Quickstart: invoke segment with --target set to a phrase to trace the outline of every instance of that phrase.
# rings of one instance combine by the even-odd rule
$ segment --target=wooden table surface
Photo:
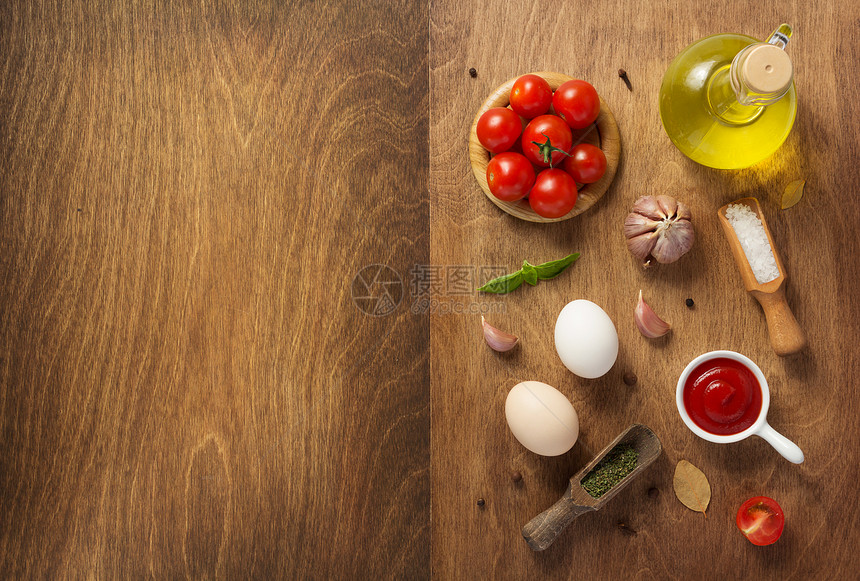
[[[854,386],[857,375],[858,292],[858,146],[860,35],[857,2],[759,3],[712,1],[653,3],[621,2],[506,3],[442,0],[430,9],[431,263],[518,268],[524,258],[535,264],[577,251],[583,256],[559,278],[500,297],[444,295],[431,319],[431,472],[433,576],[442,579],[853,579],[860,568],[858,518],[860,466],[860,424]],[[496,86],[519,74],[547,69],[591,81],[615,114],[622,137],[622,160],[613,185],[599,203],[576,219],[549,225],[525,223],[503,213],[483,196],[467,162],[467,134],[475,111]],[[771,159],[744,171],[715,171],[694,164],[675,149],[662,129],[658,109],[659,82],[671,59],[690,42],[719,31],[765,37],[783,21],[796,31],[788,49],[795,66],[800,109],[790,138]],[[759,438],[721,446],[698,439],[683,424],[674,405],[675,384],[683,368],[696,355],[716,348],[741,351],[759,364],[771,385],[770,423],[805,450],[806,462],[791,465]],[[758,196],[788,272],[788,301],[809,338],[808,350],[782,360],[769,347],[762,309],[744,289],[717,219],[717,207],[746,195]],[[547,551],[533,554],[519,534],[523,525],[562,496],[570,476],[634,421],[650,426],[662,440],[664,454],[601,511],[579,517]],[[544,459],[526,450],[512,436],[505,422],[504,403],[508,390],[520,380],[539,380],[559,388],[578,409],[581,431],[577,445],[564,456]],[[676,264],[643,271],[627,251],[621,230],[624,218],[638,196],[666,193],[690,204],[697,238],[693,250]],[[555,353],[552,329],[564,304],[582,297],[601,305],[617,325],[621,350],[613,370],[598,380],[581,380],[566,370]],[[772,496],[782,505],[788,521],[782,538],[771,547],[753,547],[736,529],[733,518],[741,502],[754,495]],[[680,505],[672,490],[673,467],[683,458],[704,470],[714,492],[706,518]],[[648,341],[635,330],[633,311],[640,288],[654,309],[674,326],[666,340]],[[483,308],[490,323],[519,336],[522,344],[508,355],[496,355],[482,342],[479,312]],[[798,205],[784,212],[778,208],[784,186],[794,179],[807,179],[806,193]],[[634,89],[630,93],[616,73],[626,68]],[[621,381],[625,372],[635,372],[639,382],[630,388]],[[511,481],[512,470],[523,474],[520,485]]]
[[[857,297],[858,71],[858,9],[853,2],[759,5],[751,15],[741,3],[598,3],[357,2],[150,2],[37,0],[0,5],[0,525],[0,569],[4,578],[376,579],[669,578],[850,578],[857,569],[858,429],[852,397],[860,301]],[[622,135],[622,160],[614,184],[600,203],[577,219],[554,225],[525,224],[503,214],[480,193],[467,162],[467,133],[474,112],[495,85],[531,70],[553,70],[590,79],[615,113]],[[764,36],[783,20],[796,27],[791,46],[801,106],[790,140],[771,160],[747,171],[718,173],[694,165],[674,150],[660,127],[656,98],[662,71],[690,41],[719,30]],[[676,375],[692,356],[711,348],[735,348],[759,362],[774,390],[770,421],[806,451],[806,463],[790,466],[758,438],[725,448],[696,440],[682,425],[670,400]],[[788,298],[811,343],[801,356],[780,360],[769,350],[761,309],[743,290],[714,214],[718,205],[749,193],[759,196],[789,272]],[[600,512],[581,517],[546,553],[532,554],[519,535],[523,523],[558,499],[570,475],[628,424],[645,422],[662,438],[664,454],[648,471]],[[509,434],[502,409],[507,390],[522,378],[543,380],[560,388],[578,409],[582,427],[579,443],[564,457],[544,459],[525,451]],[[679,264],[643,273],[626,253],[620,223],[636,196],[663,191],[691,203],[699,239]],[[615,368],[599,381],[577,380],[556,359],[550,329],[561,306],[575,298],[589,298],[604,307],[618,326],[622,350]],[[583,257],[557,280],[498,299],[474,295],[474,280],[496,269],[558,257],[574,250]],[[789,525],[778,545],[757,550],[734,529],[733,511],[752,494],[770,494],[784,505]],[[706,519],[681,507],[671,492],[672,467],[684,457],[706,471],[715,493]],[[632,326],[632,311],[639,288],[675,328],[668,340],[647,343]],[[487,351],[479,333],[481,308],[494,324],[518,333],[523,344],[505,358]],[[809,181],[803,202],[785,213],[777,208],[782,186],[799,177]],[[635,89],[629,93],[615,73],[627,68]],[[628,369],[640,377],[634,388],[620,382]],[[508,476],[515,469],[525,476],[518,486]]]
[[[382,264],[407,280],[412,265],[429,263],[427,6],[415,1],[392,11],[386,2],[343,1],[323,2],[226,1],[126,2],[118,0],[25,1],[0,3],[0,513],[0,577],[7,579],[361,579],[426,576],[429,565],[429,316],[413,316],[405,305],[387,317],[371,316],[360,309],[354,279],[367,265]],[[363,309],[389,295],[386,282],[368,270]]]

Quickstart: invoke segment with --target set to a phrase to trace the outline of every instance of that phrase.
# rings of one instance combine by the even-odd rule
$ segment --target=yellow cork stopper
[[[751,49],[742,65],[741,73],[748,87],[757,94],[777,94],[785,92],[791,84],[793,73],[793,66],[790,58],[784,50],[771,44],[761,44]]]

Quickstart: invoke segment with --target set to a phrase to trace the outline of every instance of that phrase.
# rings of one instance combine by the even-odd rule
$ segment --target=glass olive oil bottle
[[[660,112],[663,126],[676,147],[683,153],[700,164],[718,169],[736,169],[748,167],[770,156],[786,139],[794,122],[796,111],[796,100],[792,63],[785,50],[792,33],[790,25],[782,24],[765,43],[751,37],[737,34],[719,34],[702,39],[685,48],[673,61],[664,76],[660,92]]]

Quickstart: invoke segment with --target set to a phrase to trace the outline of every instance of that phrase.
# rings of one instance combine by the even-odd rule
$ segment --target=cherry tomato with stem
[[[574,179],[577,183],[587,184],[596,182],[602,178],[605,173],[607,164],[605,155],[601,149],[591,144],[579,144],[573,148],[569,156],[564,161],[563,167]]]
[[[553,95],[552,104],[556,114],[560,117],[573,129],[582,129],[595,122],[599,114],[600,108],[600,99],[594,87],[588,82],[581,80],[571,80],[562,84]]]
[[[554,166],[560,164],[567,155],[572,145],[572,132],[565,122],[555,115],[542,115],[530,121],[523,132],[521,142],[523,153],[531,162],[541,167]]]
[[[498,199],[509,202],[521,199],[527,195],[535,182],[536,176],[532,165],[522,154],[511,152],[503,152],[493,157],[488,164],[486,173],[488,186],[492,194]]]
[[[532,74],[527,74],[517,79],[512,87],[510,95],[510,104],[514,112],[527,119],[531,119],[546,113],[552,103],[553,95],[551,88],[548,82],[540,76]]]
[[[532,209],[539,215],[545,218],[559,218],[570,212],[575,205],[578,195],[576,185],[572,177],[560,169],[544,169],[538,174],[534,186],[529,193],[529,203]]]
[[[476,131],[479,142],[492,153],[498,153],[508,150],[515,143],[522,133],[523,123],[519,116],[511,110],[502,107],[488,109],[478,120]]]
[[[763,546],[772,544],[778,540],[783,532],[785,519],[783,511],[776,501],[768,497],[758,496],[750,499],[743,503],[739,509],[736,518],[736,525],[751,543],[758,546]]]

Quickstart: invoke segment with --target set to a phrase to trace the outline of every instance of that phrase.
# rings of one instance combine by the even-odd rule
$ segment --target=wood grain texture
[[[353,275],[376,262],[402,273],[429,260],[427,181],[427,7],[419,2],[121,1],[5,1],[0,8],[0,386],[0,570],[4,578],[201,579],[344,579],[428,576],[429,565],[429,320],[402,307],[387,317],[366,316],[351,301]]]
[[[854,385],[859,369],[856,353],[860,300],[857,294],[860,210],[856,201],[860,146],[855,128],[860,110],[857,78],[860,59],[860,10],[856,2],[787,2],[750,6],[740,2],[544,2],[497,5],[488,2],[443,0],[430,5],[431,260],[435,264],[503,265],[515,270],[524,258],[536,263],[579,251],[583,256],[559,278],[500,297],[472,296],[488,310],[487,322],[521,337],[518,348],[505,356],[493,353],[482,343],[478,314],[435,314],[431,320],[432,571],[438,579],[825,579],[854,577],[860,565],[857,528],[860,434]],[[468,165],[467,135],[475,111],[492,90],[506,79],[532,70],[552,70],[591,81],[615,114],[624,147],[614,184],[596,205],[576,218],[555,224],[532,224],[507,216],[485,198]],[[692,41],[716,32],[738,32],[764,38],[782,21],[795,29],[790,47],[800,104],[795,127],[783,147],[768,161],[743,171],[715,171],[690,162],[673,147],[660,124],[657,97],[662,76],[671,59]],[[799,467],[788,463],[758,437],[727,446],[704,442],[685,429],[674,405],[675,382],[687,363],[700,353],[721,348],[743,352],[760,365],[771,386],[770,424],[801,446],[807,458]],[[564,494],[569,478],[622,429],[634,422],[649,425],[662,440],[663,456],[600,511],[580,516],[545,552],[533,553],[520,536],[521,526]],[[719,206],[751,194],[759,199],[788,274],[787,300],[808,337],[808,348],[794,357],[780,358],[771,350],[762,309],[746,292],[716,217]],[[568,396],[579,413],[581,436],[571,452],[558,458],[541,458],[522,448],[508,431],[503,412],[507,391],[520,380],[540,380],[555,386]],[[626,249],[621,224],[637,196],[656,193],[670,194],[690,204],[698,241],[678,264],[643,271]],[[601,304],[617,325],[621,348],[616,367],[599,380],[580,380],[559,364],[551,331],[562,306],[579,297]],[[759,494],[773,496],[786,511],[786,531],[776,545],[763,549],[749,545],[733,524],[741,502]],[[707,519],[684,508],[672,494],[672,472],[679,459],[688,459],[706,473],[714,491]],[[650,342],[639,335],[631,318],[640,287],[657,313],[674,325],[667,338]],[[808,186],[800,203],[787,211],[778,210],[785,184],[805,177]],[[621,379],[628,370],[638,374],[638,384],[628,388]],[[619,67],[629,72],[632,93],[617,76]],[[511,480],[511,471],[521,472],[522,482]]]

